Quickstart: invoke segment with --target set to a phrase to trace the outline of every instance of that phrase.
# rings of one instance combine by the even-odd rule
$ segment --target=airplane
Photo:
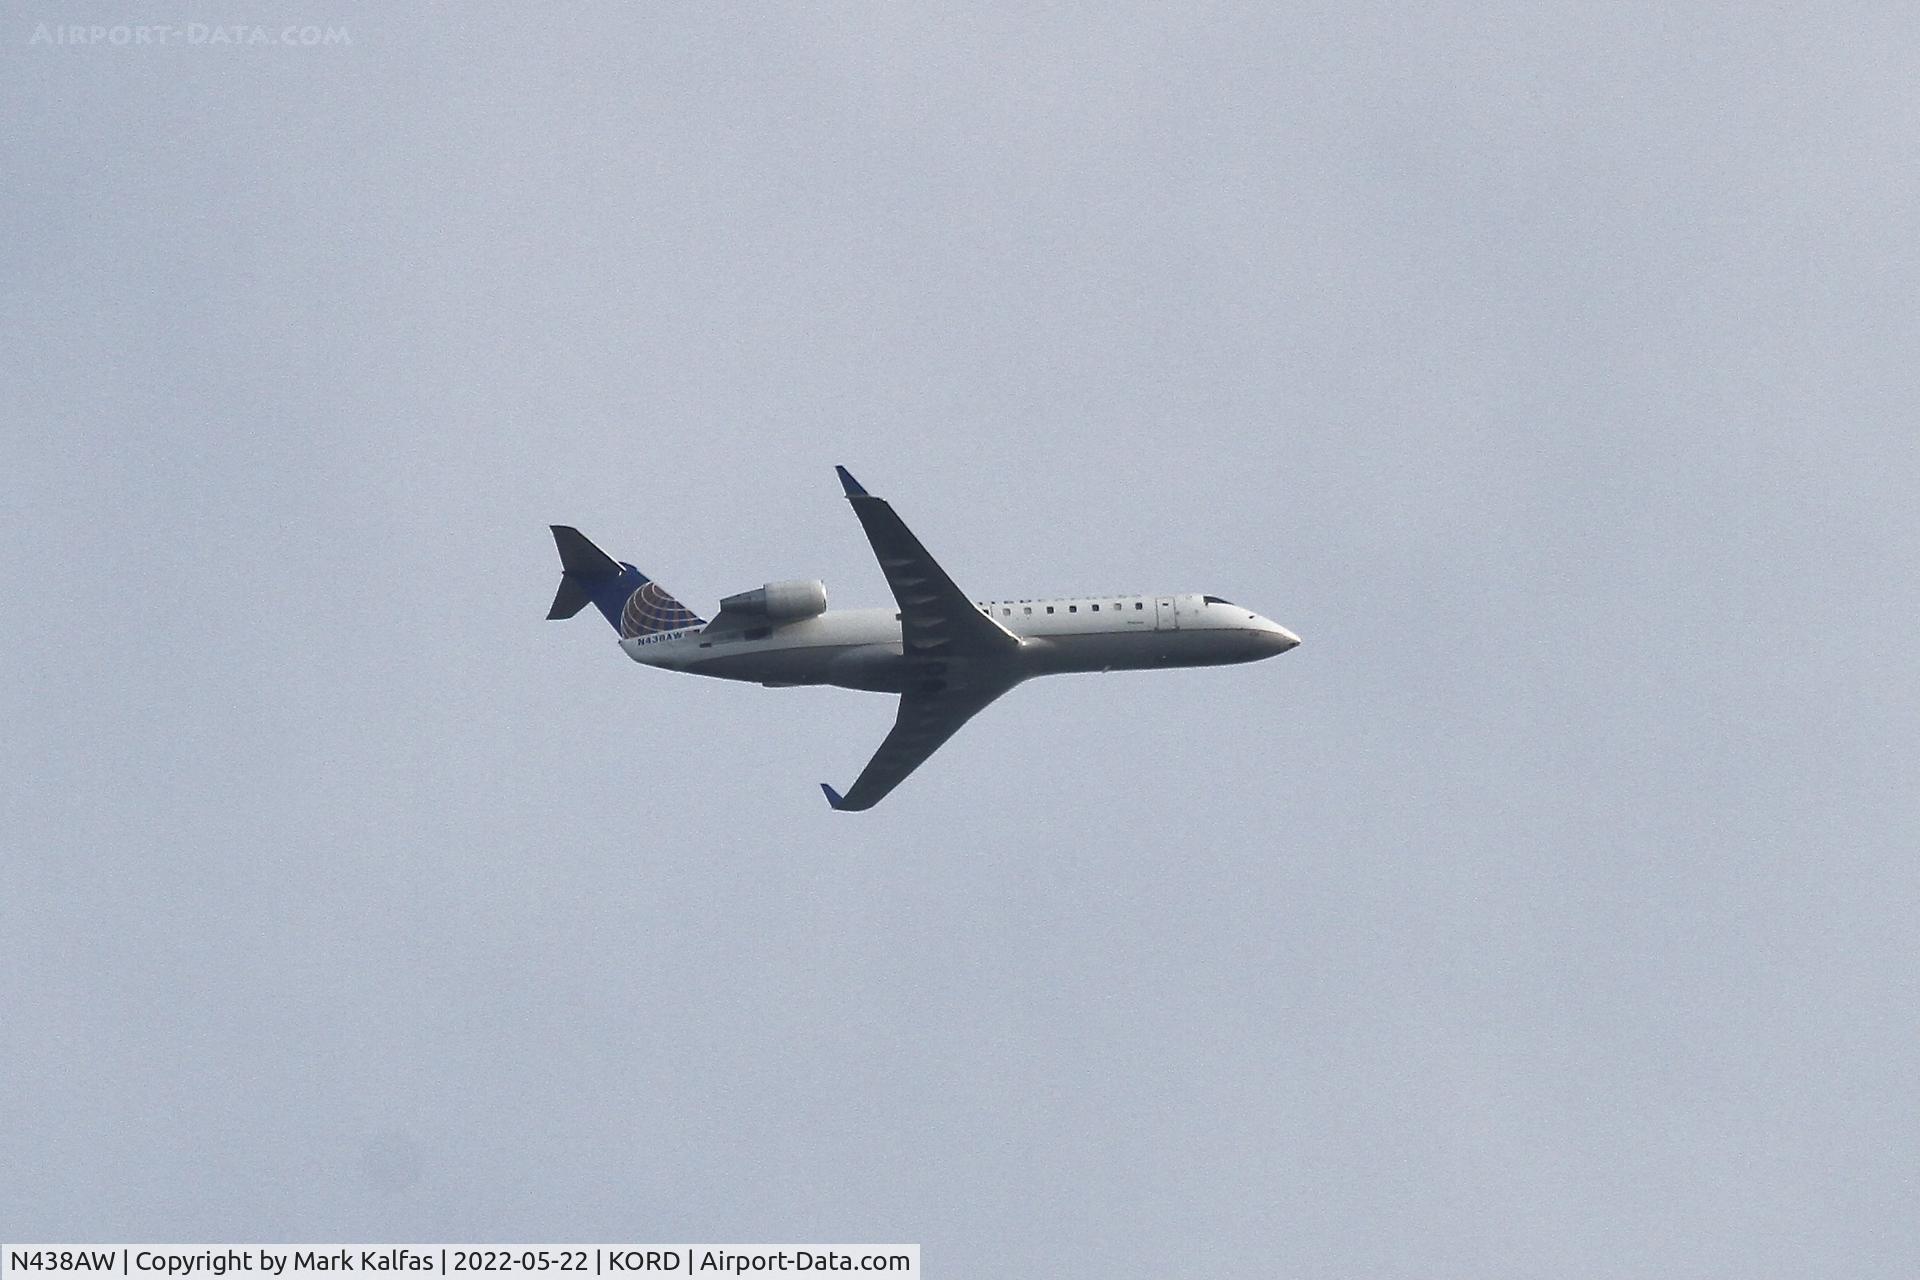
[[[867,492],[844,467],[835,467],[847,497],[866,533],[898,607],[828,610],[825,584],[819,581],[781,581],[726,597],[712,620],[701,618],[630,563],[615,561],[571,526],[550,525],[564,570],[548,619],[571,618],[591,602],[620,633],[620,646],[636,663],[773,687],[824,685],[899,694],[896,724],[846,794],[820,783],[833,810],[856,811],[873,808],[978,712],[1027,678],[1063,673],[1207,666],[1255,661],[1287,652],[1301,642],[1292,631],[1217,595],[1108,595],[1037,599],[973,600],[952,581],[887,502]]]

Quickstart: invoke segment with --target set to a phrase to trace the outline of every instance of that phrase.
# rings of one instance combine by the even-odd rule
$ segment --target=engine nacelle
[[[827,609],[827,592],[822,580],[771,582],[762,587],[724,598],[721,603],[723,612],[763,617],[772,622],[793,621],[819,615]]]

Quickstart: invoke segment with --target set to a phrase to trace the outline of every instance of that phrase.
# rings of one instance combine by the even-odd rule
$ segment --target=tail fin
[[[592,602],[624,638],[702,625],[706,622],[632,565],[613,560],[572,527],[550,525],[563,566],[563,576],[547,618],[568,619]]]

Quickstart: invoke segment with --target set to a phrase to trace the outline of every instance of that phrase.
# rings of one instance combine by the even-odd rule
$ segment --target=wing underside
[[[823,783],[823,790],[834,809],[856,811],[872,808],[960,729],[971,718],[1011,687],[1009,683],[988,688],[946,689],[933,693],[910,691],[901,696],[894,727],[844,797]]]
[[[843,468],[839,469],[848,498],[862,524],[902,614],[903,646],[908,656],[986,656],[1011,653],[1019,648],[1019,639],[975,606],[944,571],[885,500],[870,495]]]
[[[900,609],[903,659],[909,668],[894,727],[844,798],[822,783],[829,802],[837,809],[862,810],[878,803],[973,716],[1019,681],[1011,660],[1022,641],[972,603],[885,501],[871,495],[843,467],[836,469]]]

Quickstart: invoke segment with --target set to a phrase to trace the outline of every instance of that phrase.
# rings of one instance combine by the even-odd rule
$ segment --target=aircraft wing
[[[1013,686],[1003,681],[984,686],[944,688],[931,692],[912,689],[901,696],[895,725],[844,798],[826,783],[820,784],[831,806],[837,810],[857,811],[872,808],[962,727],[964,723]]]
[[[900,701],[895,725],[844,798],[823,782],[822,788],[834,809],[863,811],[878,803],[972,717],[1019,681],[1006,659],[1021,647],[1021,640],[977,607],[947,575],[886,501],[870,495],[844,467],[836,467],[847,496],[861,522],[900,609],[903,654],[911,673]]]
[[[901,611],[903,649],[907,658],[982,657],[1009,654],[1020,647],[1020,639],[983,612],[956,586],[885,500],[870,495],[844,467],[836,467],[848,498],[864,528]]]

